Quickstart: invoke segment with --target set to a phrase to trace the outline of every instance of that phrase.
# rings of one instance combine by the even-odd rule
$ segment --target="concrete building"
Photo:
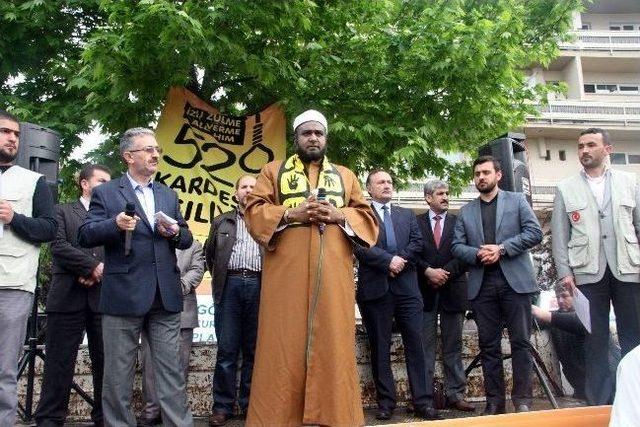
[[[574,16],[574,40],[560,45],[561,53],[547,68],[533,67],[528,73],[532,83],[563,82],[568,90],[563,94],[550,94],[547,105],[539,105],[540,116],[528,118],[524,131],[527,136],[531,175],[534,193],[549,193],[560,179],[578,172],[577,149],[576,143],[580,130],[589,127],[602,127],[610,131],[614,146],[614,153],[610,159],[616,168],[640,173],[640,0],[600,0],[585,5],[586,10]]]
[[[536,106],[540,114],[528,117],[523,128],[513,130],[526,134],[534,208],[541,219],[546,219],[551,208],[556,184],[562,179],[578,172],[580,167],[577,156],[577,141],[580,131],[589,127],[602,127],[610,132],[614,145],[611,161],[616,168],[640,173],[640,0],[598,0],[585,5],[585,11],[573,14],[573,40],[560,44],[560,55],[546,68],[534,65],[526,71],[530,84],[543,83],[562,83],[567,89],[565,93],[550,93],[547,104],[540,103]],[[421,180],[396,195],[395,202],[412,209],[417,213],[425,211]],[[472,184],[451,201],[451,209],[455,211],[478,195]]]

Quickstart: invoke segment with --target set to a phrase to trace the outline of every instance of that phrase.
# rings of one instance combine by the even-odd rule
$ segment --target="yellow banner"
[[[209,231],[210,223],[214,217],[233,208],[236,204],[234,197],[236,180],[244,174],[257,175],[266,162],[285,158],[286,118],[283,111],[276,103],[254,115],[237,117],[222,114],[215,108],[184,88],[175,87],[170,90],[156,130],[157,141],[163,150],[162,160],[156,179],[176,191],[180,199],[182,213],[195,237],[204,242]]]

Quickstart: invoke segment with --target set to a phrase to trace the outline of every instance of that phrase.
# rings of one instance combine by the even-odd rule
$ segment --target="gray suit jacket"
[[[203,278],[204,272],[204,257],[202,244],[195,239],[192,244],[188,249],[182,250],[176,250],[177,261],[177,265],[180,270],[182,291],[184,296],[183,305],[183,310],[181,314],[181,329],[188,329],[198,327],[198,318],[196,293],[195,289],[199,286]]]
[[[496,244],[503,244],[507,254],[501,257],[499,261],[502,270],[510,286],[518,293],[532,293],[538,290],[532,263],[529,254],[529,250],[542,241],[542,231],[538,221],[531,207],[526,200],[523,194],[499,190],[496,211]],[[468,296],[470,300],[476,297],[482,284],[484,272],[484,268],[477,258],[479,247],[484,244],[484,234],[482,224],[480,199],[476,198],[463,207],[459,213],[455,228],[452,249],[453,255],[469,265]]]

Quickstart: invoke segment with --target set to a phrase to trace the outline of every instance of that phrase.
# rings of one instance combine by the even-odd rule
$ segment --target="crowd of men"
[[[92,369],[94,406],[90,417],[96,426],[194,425],[185,390],[194,329],[197,325],[195,291],[206,269],[211,272],[218,348],[213,378],[211,426],[220,426],[236,416],[246,417],[246,425],[364,425],[360,383],[356,367],[354,303],[358,305],[369,342],[379,421],[392,419],[397,402],[390,352],[394,323],[402,336],[414,417],[429,420],[441,419],[433,397],[438,324],[442,343],[446,405],[461,411],[476,410],[465,398],[466,380],[462,359],[462,330],[466,311],[471,310],[477,326],[486,400],[485,416],[507,412],[501,340],[504,327],[508,330],[513,366],[512,406],[517,413],[532,410],[531,297],[538,289],[529,250],[542,241],[540,224],[523,194],[498,189],[502,173],[499,160],[483,155],[473,162],[473,181],[480,194],[455,215],[449,211],[449,188],[446,182],[432,179],[423,186],[427,212],[416,217],[413,211],[393,205],[394,183],[389,171],[374,168],[365,179],[371,203],[364,198],[356,174],[326,158],[329,127],[323,114],[309,109],[293,121],[295,155],[266,165],[257,177],[242,175],[235,184],[236,209],[215,218],[204,246],[194,240],[181,214],[177,194],[154,178],[162,152],[151,129],[131,128],[120,137],[120,153],[127,172],[113,180],[109,168],[87,164],[78,174],[79,199],[55,206],[43,176],[15,165],[20,133],[18,118],[0,109],[0,368],[0,427],[15,425],[17,406],[17,366],[33,301],[40,243],[51,242],[53,276],[46,304],[47,319],[46,356],[42,389],[35,417],[38,426],[64,425],[78,349],[86,330]],[[569,300],[578,286],[591,304],[591,334],[582,329],[574,313],[543,313],[534,307],[532,315],[553,325],[569,324],[585,353],[581,366],[572,366],[570,378],[578,394],[594,405],[612,403],[616,376],[609,362],[609,303],[614,304],[622,357],[640,343],[640,194],[635,175],[611,169],[606,160],[613,147],[605,129],[586,129],[577,141],[581,173],[558,184],[552,226],[554,260],[561,281],[558,294],[562,312],[570,312]],[[133,377],[141,339],[145,407],[136,419],[132,409]],[[354,254],[358,264],[358,284],[354,293]]]

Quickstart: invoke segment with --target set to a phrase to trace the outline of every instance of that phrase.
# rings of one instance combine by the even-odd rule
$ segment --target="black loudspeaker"
[[[490,155],[499,160],[502,166],[502,177],[499,183],[499,187],[506,191],[520,192],[524,194],[528,202],[532,207],[532,197],[526,145],[526,136],[522,134],[510,132],[498,138],[479,148],[478,152],[479,156]]]
[[[26,168],[44,175],[54,200],[56,203],[58,198],[58,168],[61,137],[58,133],[50,129],[35,124],[24,122],[20,122],[20,140],[18,154],[16,162],[19,166]]]

